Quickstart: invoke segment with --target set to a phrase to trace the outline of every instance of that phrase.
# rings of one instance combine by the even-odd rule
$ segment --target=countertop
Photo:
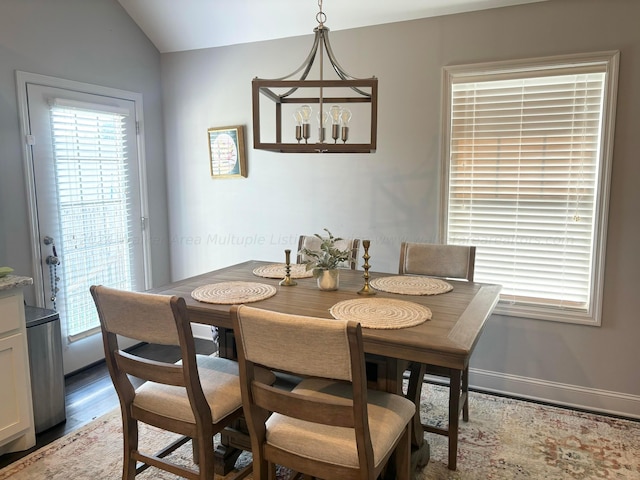
[[[15,275],[7,275],[7,276],[0,278],[0,291],[4,290],[8,290],[14,288],[31,285],[33,284],[33,279],[30,277],[26,277]]]

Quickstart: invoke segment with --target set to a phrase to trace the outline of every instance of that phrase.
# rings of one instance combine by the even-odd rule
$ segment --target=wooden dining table
[[[448,429],[442,433],[448,435],[448,469],[456,470],[458,429],[461,406],[461,374],[466,368],[485,324],[498,301],[501,286],[474,282],[447,280],[453,288],[450,292],[434,295],[402,295],[369,289],[376,293],[370,297],[403,300],[427,307],[433,313],[430,319],[412,327],[388,329],[363,328],[364,349],[367,357],[368,377],[373,387],[402,395],[404,373],[410,363],[435,365],[456,373],[451,376]],[[297,278],[295,286],[282,286],[279,278],[266,278],[254,275],[254,270],[274,263],[251,260],[151,289],[151,293],[175,295],[185,298],[191,322],[215,326],[219,328],[219,352],[222,357],[235,358],[235,349],[229,304],[206,303],[192,298],[192,293],[196,288],[223,282],[255,282],[275,286],[277,294],[250,304],[256,307],[273,311],[332,319],[331,307],[341,301],[365,297],[357,293],[369,282],[376,278],[389,277],[394,274],[369,271],[366,281],[362,270],[340,270],[339,290],[325,291],[318,289],[315,278]],[[425,450],[421,423],[418,392],[413,399],[417,405],[413,443],[415,451]]]

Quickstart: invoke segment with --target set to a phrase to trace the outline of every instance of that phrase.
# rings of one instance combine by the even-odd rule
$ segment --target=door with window
[[[59,312],[62,326],[63,357],[65,374],[80,369],[104,357],[98,317],[89,289],[91,285],[100,284],[127,290],[144,290],[147,286],[146,277],[144,190],[141,180],[142,170],[139,157],[135,100],[25,82],[29,132],[25,140],[31,153],[34,204],[32,226],[38,231],[33,240],[40,243],[32,249],[39,257],[41,276],[37,291],[42,297],[42,304]]]

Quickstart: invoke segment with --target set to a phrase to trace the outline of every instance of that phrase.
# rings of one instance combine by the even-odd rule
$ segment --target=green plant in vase
[[[344,239],[335,236],[326,228],[327,236],[325,237],[315,233],[314,236],[320,240],[320,244],[319,249],[302,248],[298,253],[302,255],[303,261],[307,270],[312,270],[314,276],[318,282],[318,287],[323,290],[336,290],[339,286],[339,281],[338,268],[352,261],[352,254],[349,248],[342,250],[336,244]]]

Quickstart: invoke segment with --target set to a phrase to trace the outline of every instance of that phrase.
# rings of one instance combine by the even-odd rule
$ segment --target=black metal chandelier
[[[377,106],[378,80],[374,77],[363,79],[356,78],[347,73],[337,62],[329,41],[329,28],[325,26],[326,16],[322,10],[322,0],[318,0],[319,11],[316,16],[319,25],[314,29],[315,36],[311,51],[302,65],[289,75],[275,79],[263,79],[256,77],[252,82],[253,126],[254,148],[285,153],[371,153],[376,150],[377,134]],[[338,78],[330,81],[324,78],[324,62],[325,54]],[[317,56],[319,60],[318,79],[307,79]],[[302,72],[298,79],[292,78]]]

